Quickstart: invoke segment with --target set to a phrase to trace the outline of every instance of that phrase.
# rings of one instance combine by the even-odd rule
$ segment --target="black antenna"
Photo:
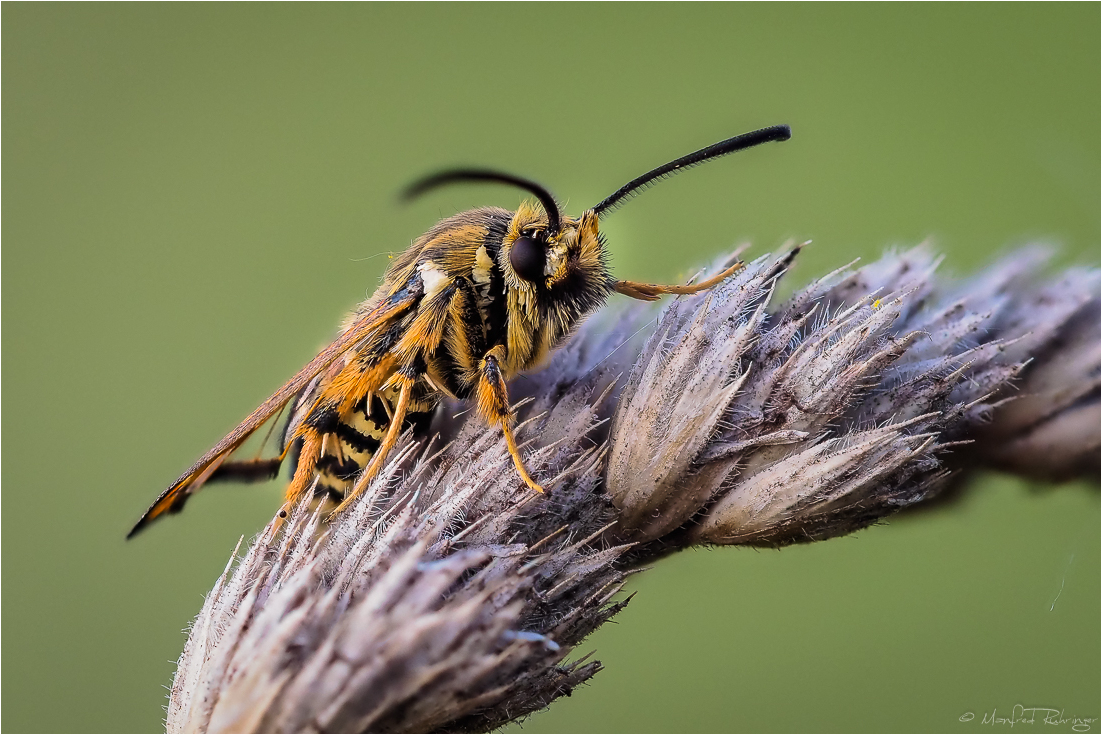
[[[414,182],[403,191],[402,196],[403,200],[409,200],[421,195],[432,189],[451,183],[476,181],[505,183],[518,187],[534,195],[540,202],[548,217],[549,235],[557,235],[561,228],[561,215],[554,198],[544,187],[527,179],[488,169],[452,169],[433,174]]]
[[[725,155],[768,142],[788,140],[791,136],[790,128],[786,125],[777,125],[733,137],[684,156],[657,168],[633,180],[616,191],[593,208],[598,215],[621,204],[627,199],[638,193],[657,180],[664,178],[685,169]]]

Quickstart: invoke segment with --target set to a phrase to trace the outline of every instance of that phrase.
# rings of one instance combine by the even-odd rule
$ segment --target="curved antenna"
[[[549,234],[554,235],[558,234],[561,228],[561,215],[554,198],[544,187],[530,180],[509,174],[488,169],[451,169],[432,174],[409,185],[402,193],[402,199],[407,201],[443,185],[461,182],[493,182],[509,184],[533,194],[540,202],[548,217]]]
[[[788,140],[792,135],[788,125],[776,125],[730,138],[677,159],[655,169],[631,181],[592,208],[598,215],[621,204],[627,199],[640,192],[655,181],[666,177],[685,169],[725,155],[768,142]]]

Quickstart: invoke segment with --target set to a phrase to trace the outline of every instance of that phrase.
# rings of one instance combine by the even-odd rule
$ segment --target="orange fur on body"
[[[525,467],[510,425],[507,380],[542,363],[584,316],[615,290],[636,298],[653,299],[659,293],[690,293],[712,285],[731,273],[733,268],[702,284],[686,287],[665,287],[614,280],[609,277],[595,213],[587,211],[579,218],[563,218],[560,231],[548,238],[546,271],[539,284],[523,280],[510,267],[511,248],[518,239],[548,227],[547,215],[533,203],[523,202],[515,212],[494,208],[468,211],[442,221],[391,264],[378,290],[351,314],[337,340],[213,449],[153,505],[134,530],[179,506],[261,425],[275,416],[297,392],[302,407],[285,431],[285,445],[300,441],[295,471],[286,492],[287,504],[294,504],[313,488],[322,457],[361,469],[355,481],[329,477],[340,488],[351,487],[340,508],[364,489],[396,442],[406,413],[431,411],[442,395],[474,398],[478,414],[501,427],[520,479],[534,490],[543,491]],[[345,452],[333,428],[352,424],[354,407],[366,398],[383,393],[387,431],[376,452]],[[500,243],[490,240],[495,226],[501,234]]]
[[[577,218],[564,217],[552,195],[538,184],[515,176],[481,169],[458,169],[429,176],[410,188],[411,195],[457,180],[507,183],[535,195],[537,202],[523,201],[514,212],[494,207],[469,210],[440,221],[394,260],[378,289],[347,317],[338,338],[227,435],[159,496],[129,533],[130,537],[164,513],[180,511],[188,497],[208,482],[220,479],[267,479],[290,454],[297,464],[286,494],[288,505],[299,501],[308,491],[341,499],[338,510],[347,506],[379,471],[408,417],[426,418],[445,394],[458,399],[474,398],[479,416],[501,427],[520,479],[533,490],[543,492],[526,468],[511,428],[507,380],[540,364],[582,321],[614,292],[649,301],[663,294],[693,294],[717,284],[741,267],[738,263],[715,277],[694,285],[664,286],[613,279],[598,225],[599,217],[656,180],[714,158],[767,142],[789,139],[788,126],[773,126],[722,141],[663,165],[629,182]],[[256,430],[279,415],[294,398],[278,457],[233,462],[229,459]],[[377,416],[380,406],[388,417]]]

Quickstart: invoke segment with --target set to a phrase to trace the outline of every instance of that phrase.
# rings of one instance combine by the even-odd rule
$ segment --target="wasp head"
[[[598,229],[598,217],[591,209],[577,218],[550,216],[543,207],[524,201],[513,215],[499,251],[499,266],[509,288],[531,293],[543,298],[565,298],[601,301],[610,292],[613,281],[608,270],[603,242]],[[556,219],[558,228],[551,227]]]
[[[707,161],[766,142],[787,140],[791,135],[788,126],[778,125],[724,140],[664,164],[632,180],[576,219],[563,216],[551,192],[532,180],[489,169],[451,169],[423,178],[404,191],[407,199],[443,185],[459,182],[503,183],[522,189],[535,197],[535,202],[523,202],[515,212],[482,210],[487,219],[484,231],[493,241],[475,245],[472,279],[486,290],[483,299],[496,299],[501,290],[494,279],[500,276],[504,289],[510,359],[517,360],[513,367],[528,368],[566,337],[585,314],[600,306],[613,291],[644,300],[653,300],[661,294],[685,294],[698,292],[705,284],[690,287],[653,285],[613,279],[608,270],[604,244],[598,228],[598,220],[654,182]],[[427,273],[437,273],[434,269],[425,264]]]

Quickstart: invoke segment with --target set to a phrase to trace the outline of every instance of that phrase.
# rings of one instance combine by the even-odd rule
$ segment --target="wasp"
[[[712,278],[694,284],[666,286],[614,279],[610,272],[604,238],[599,231],[600,218],[655,181],[695,165],[763,143],[790,139],[789,126],[778,125],[733,137],[677,159],[637,177],[576,218],[564,216],[551,192],[529,179],[487,169],[451,169],[423,178],[405,190],[407,199],[457,181],[507,184],[533,195],[512,211],[491,206],[462,212],[440,222],[391,263],[379,288],[347,317],[336,339],[177,479],[153,503],[129,533],[128,539],[165,513],[180,512],[188,498],[209,482],[221,480],[263,480],[275,477],[290,454],[293,468],[283,513],[308,493],[342,511],[369,485],[404,430],[423,431],[443,396],[474,401],[478,414],[502,430],[519,478],[534,492],[544,492],[525,465],[514,436],[507,384],[510,378],[541,363],[590,314],[614,292],[649,302],[665,294],[694,294],[716,285],[743,266],[738,262]],[[283,413],[291,405],[277,457],[232,461],[231,456],[254,432]]]

